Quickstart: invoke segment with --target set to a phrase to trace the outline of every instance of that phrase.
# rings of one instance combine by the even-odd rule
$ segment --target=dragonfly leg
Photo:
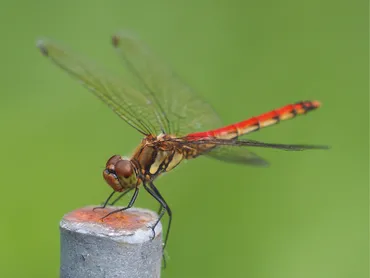
[[[132,207],[135,202],[139,192],[139,188],[137,187],[136,186],[133,196],[132,195],[131,199],[129,203],[126,207],[119,209],[113,211],[102,217],[101,219],[103,219],[115,213],[123,211],[128,209]]]
[[[112,198],[116,191],[113,191],[106,200],[103,204],[103,205],[98,207],[94,207],[93,210],[94,211],[97,209],[102,209],[106,207],[110,199]]]
[[[160,204],[159,208],[157,212],[158,215],[162,212],[163,206]]]
[[[119,200],[132,190],[134,188],[131,188],[122,193],[113,201],[108,205],[113,206],[119,201]]]
[[[158,190],[152,182],[150,182],[148,188],[148,185],[144,184],[144,188],[148,191],[150,195],[154,197],[160,204],[161,209],[159,215],[158,219],[155,223],[152,228],[154,236],[153,237],[154,239],[155,235],[154,229],[159,222],[160,222],[166,211],[169,217],[168,225],[164,242],[163,249],[165,248],[167,243],[171,225],[172,219],[172,214],[171,210],[166,202]]]
[[[164,207],[161,203],[161,207],[163,207],[165,211],[167,211],[169,218],[168,225],[166,233],[166,235],[163,248],[165,248],[165,247],[167,244],[168,239],[171,225],[172,219],[172,212],[170,208],[163,197],[162,196],[158,190],[152,182],[150,185],[150,186],[157,194],[162,200],[165,204],[165,206]],[[159,218],[158,223],[160,220]]]
[[[162,248],[163,252],[166,246],[170,229],[172,217],[172,213],[169,207],[166,202],[152,182],[150,182],[148,188],[148,185],[144,183],[144,187],[149,194],[157,200],[160,204],[160,208],[159,213],[158,211],[159,216],[157,220],[152,227],[149,227],[152,229],[153,235],[152,239],[156,238],[155,237],[155,228],[158,224],[166,212],[167,212],[169,216],[169,220],[167,229],[166,234],[165,241],[163,245],[163,250]],[[164,252],[163,254],[163,265],[165,269],[166,267],[166,258]]]

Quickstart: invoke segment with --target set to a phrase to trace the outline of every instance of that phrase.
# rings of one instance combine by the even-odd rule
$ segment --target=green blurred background
[[[110,44],[110,35],[121,29],[130,29],[137,33],[162,57],[170,62],[179,74],[214,106],[226,123],[233,123],[298,100],[317,99],[323,103],[323,109],[253,134],[249,138],[279,143],[330,144],[332,150],[291,153],[273,150],[256,150],[259,154],[271,162],[271,168],[261,169],[227,164],[203,158],[185,163],[171,173],[157,180],[157,185],[173,209],[174,219],[168,248],[169,264],[162,277],[311,277],[368,277],[368,178],[369,174],[368,23],[368,1],[283,0],[279,1],[107,1],[55,1],[37,0],[33,1],[2,1],[1,11],[0,84],[1,158],[2,184],[0,188],[2,213],[0,235],[1,277],[59,277],[59,238],[58,223],[63,214],[82,206],[101,203],[111,191],[105,184],[101,174],[107,158],[116,153],[129,155],[141,139],[140,135],[121,120],[76,82],[41,56],[35,46],[35,40],[45,35],[63,43],[114,70],[120,65]],[[157,208],[156,203],[143,191],[135,206]]]

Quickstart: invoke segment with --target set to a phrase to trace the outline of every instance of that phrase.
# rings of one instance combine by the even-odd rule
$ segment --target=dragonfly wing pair
[[[113,45],[122,59],[126,72],[118,77],[105,70],[99,65],[83,58],[64,47],[50,40],[40,40],[38,45],[44,55],[48,57],[57,65],[79,80],[86,87],[105,103],[120,117],[144,135],[157,135],[163,132],[177,136],[182,136],[191,132],[200,131],[219,126],[222,122],[212,108],[179,79],[180,78],[155,56],[144,43],[134,36],[123,32],[112,37]]]
[[[163,133],[182,138],[183,142],[190,141],[199,145],[208,144],[213,141],[217,146],[203,154],[213,158],[229,162],[266,166],[267,162],[244,147],[269,147],[282,149],[294,150],[311,149],[313,146],[303,146],[296,148],[292,145],[285,145],[269,144],[253,141],[241,141],[238,137],[261,128],[261,123],[267,122],[272,124],[281,120],[286,114],[273,111],[270,117],[260,118],[264,115],[241,122],[239,126],[243,126],[244,130],[232,138],[223,139],[225,134],[231,134],[238,126],[233,125],[209,132],[203,132],[223,125],[218,115],[207,102],[206,102],[188,86],[164,63],[139,39],[133,35],[126,33],[120,33],[112,37],[112,42],[124,65],[125,74],[118,77],[108,72],[98,65],[49,40],[42,40],[38,44],[43,54],[51,59],[54,63],[77,79],[95,95],[105,103],[121,118],[145,136]],[[299,113],[299,104],[288,106],[292,117]],[[315,106],[312,102],[306,102],[308,108]],[[304,113],[310,109],[302,109]],[[208,134],[204,141],[204,134]]]

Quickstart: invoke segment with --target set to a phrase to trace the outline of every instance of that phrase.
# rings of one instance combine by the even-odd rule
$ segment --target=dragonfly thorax
[[[110,187],[112,187],[115,191],[122,192],[128,189],[136,187],[138,182],[137,171],[136,167],[130,160],[119,155],[114,155],[108,160],[106,164],[106,168],[103,172],[103,176],[106,181]]]

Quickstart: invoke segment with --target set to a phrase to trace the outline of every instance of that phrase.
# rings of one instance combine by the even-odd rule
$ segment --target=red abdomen
[[[262,128],[273,125],[283,120],[291,119],[298,115],[306,114],[308,112],[316,109],[320,106],[320,102],[316,101],[302,101],[294,104],[290,104],[285,106],[246,120],[233,124],[220,128],[208,131],[202,132],[192,133],[186,136],[189,140],[197,138],[206,138],[210,137],[224,139],[232,139],[237,137],[251,132],[256,131]]]

